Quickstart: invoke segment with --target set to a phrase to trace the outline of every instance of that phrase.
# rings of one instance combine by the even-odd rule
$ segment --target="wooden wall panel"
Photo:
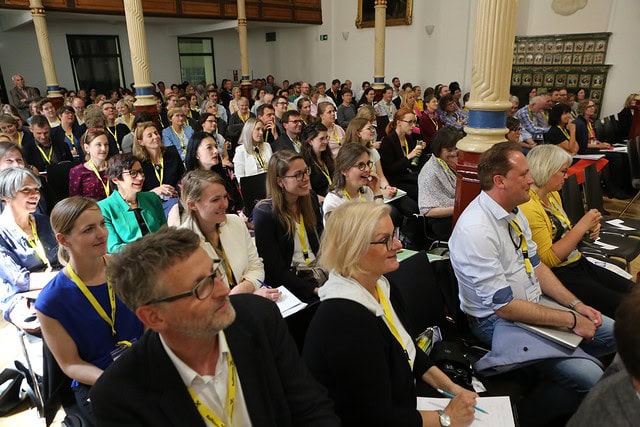
[[[191,1],[184,0],[182,3],[182,13],[185,15],[215,16],[221,16],[221,12],[222,8],[220,3],[204,2]]]
[[[301,22],[318,24],[322,24],[322,15],[321,11],[295,9],[294,18],[294,22]]]
[[[275,21],[286,21],[290,22],[292,18],[292,8],[277,7],[273,7],[263,6],[262,9],[262,14],[261,18],[268,21],[270,20]]]
[[[320,24],[322,23],[321,0],[247,0],[246,7],[246,15],[249,20]],[[142,0],[145,15],[154,16],[196,17],[219,19],[237,19],[237,5],[235,0],[181,0],[179,9],[178,0]],[[124,14],[122,0],[43,0],[45,10],[82,13],[105,14]],[[0,0],[0,10],[3,8],[28,10],[29,0]]]

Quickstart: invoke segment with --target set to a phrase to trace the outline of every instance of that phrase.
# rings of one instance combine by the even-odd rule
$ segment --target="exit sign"
[[[328,40],[328,36],[327,34],[323,34],[321,35],[320,36],[320,41],[326,41]]]

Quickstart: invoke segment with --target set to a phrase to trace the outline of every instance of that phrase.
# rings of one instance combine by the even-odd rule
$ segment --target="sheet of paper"
[[[623,147],[613,147],[612,151],[617,152],[627,153],[627,147],[625,146],[621,146]]]
[[[397,189],[396,195],[392,198],[385,198],[383,202],[388,203],[398,199],[405,196],[407,193],[404,191],[400,189]]]
[[[515,423],[511,406],[510,400],[508,396],[501,396],[497,397],[481,397],[477,399],[477,406],[488,412],[488,415],[478,411],[475,412],[475,419],[470,426],[473,427],[515,427]],[[431,398],[417,397],[417,410],[442,410],[447,406],[450,401],[448,398]]]
[[[606,223],[624,231],[631,231],[635,230],[634,228],[624,225],[624,221],[619,219],[612,219],[614,220],[610,220],[606,221]]]
[[[625,270],[614,264],[603,261],[590,257],[586,257],[588,261],[594,264],[607,269],[615,273],[624,278],[631,280],[633,276]]]
[[[49,272],[31,272],[29,276],[30,278],[30,288],[35,289],[41,289],[51,281],[58,273],[58,271],[53,271]]]
[[[289,290],[285,286],[281,286],[277,289],[281,291],[281,295],[277,302],[278,307],[280,310],[283,317],[287,317],[305,308],[307,304],[302,302]]]
[[[597,245],[606,250],[614,250],[619,248],[616,246],[607,244],[602,242],[599,239],[593,242],[595,243],[593,244]]]
[[[600,154],[586,154],[582,155],[574,155],[573,158],[580,159],[595,160],[599,160],[599,159],[604,157],[604,155]]]
[[[398,251],[396,256],[398,261],[403,261],[411,257],[417,253],[417,251],[406,249],[402,249]]]

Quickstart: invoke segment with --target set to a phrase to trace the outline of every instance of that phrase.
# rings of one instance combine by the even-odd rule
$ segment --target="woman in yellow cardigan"
[[[542,145],[533,148],[527,155],[527,160],[534,183],[529,190],[531,199],[520,207],[528,219],[533,239],[537,246],[537,252],[542,262],[549,266],[564,285],[580,299],[571,304],[575,306],[583,301],[610,317],[615,316],[615,312],[622,298],[634,286],[632,282],[604,268],[587,261],[577,248],[585,235],[589,235],[590,239],[594,240],[599,236],[601,215],[596,208],[589,211],[574,225],[571,224],[561,202],[558,192],[563,186],[568,168],[571,164],[572,158],[567,152],[557,146],[549,145]]]

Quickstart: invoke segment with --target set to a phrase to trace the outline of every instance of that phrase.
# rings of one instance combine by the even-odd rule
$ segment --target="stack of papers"
[[[307,304],[298,299],[292,292],[283,286],[277,288],[281,291],[281,295],[277,302],[278,307],[283,317],[283,319],[305,308]]]
[[[615,227],[622,231],[631,231],[635,230],[634,228],[624,225],[624,221],[620,219],[614,219],[606,221],[606,223]]]
[[[483,426],[490,427],[515,427],[515,423],[511,406],[510,400],[508,396],[500,396],[498,397],[481,397],[477,398],[477,406],[488,412],[487,414],[477,411],[475,413],[475,420],[469,425],[473,427],[479,427]],[[433,398],[417,397],[417,410],[444,410],[451,400],[447,398]]]

